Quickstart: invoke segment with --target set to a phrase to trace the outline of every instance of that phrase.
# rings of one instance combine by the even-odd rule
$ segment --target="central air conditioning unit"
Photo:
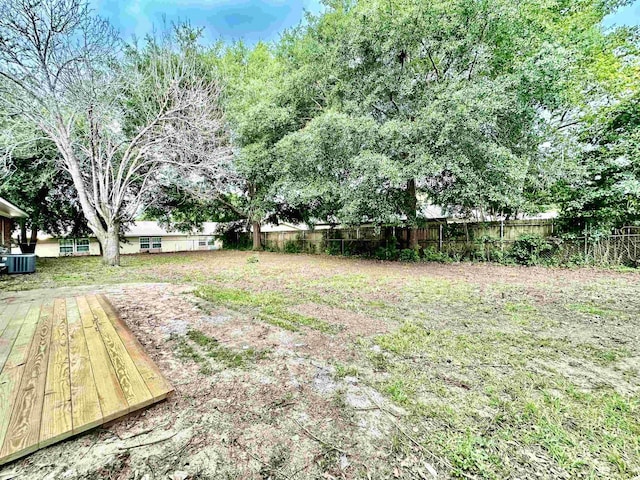
[[[19,274],[34,273],[36,268],[36,254],[5,254],[1,256],[2,260],[1,262],[5,264],[8,274]]]

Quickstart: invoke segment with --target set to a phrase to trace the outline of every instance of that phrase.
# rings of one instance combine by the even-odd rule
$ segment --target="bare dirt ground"
[[[43,263],[38,275],[0,281],[0,297],[50,295],[89,291],[104,292],[176,390],[173,398],[107,426],[50,447],[0,468],[0,478],[188,479],[435,478],[634,478],[640,471],[640,275],[601,270],[525,268],[480,264],[403,264],[314,256],[235,252],[124,257],[123,268],[106,270],[91,259],[60,259]]]

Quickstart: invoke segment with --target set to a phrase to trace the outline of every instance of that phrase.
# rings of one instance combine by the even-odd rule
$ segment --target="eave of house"
[[[21,209],[14,205],[8,201],[0,197],[0,216],[7,218],[25,218],[29,215]]]

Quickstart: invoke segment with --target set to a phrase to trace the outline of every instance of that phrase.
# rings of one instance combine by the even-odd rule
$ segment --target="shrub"
[[[284,252],[287,253],[301,253],[302,249],[298,242],[296,241],[286,241],[284,247]]]
[[[423,260],[427,262],[437,262],[448,263],[452,261],[452,258],[446,253],[438,251],[431,247],[424,250],[423,253]]]
[[[477,249],[473,251],[471,256],[474,260],[485,261],[500,261],[499,258],[502,258],[500,254],[502,253],[499,246],[500,242],[500,238],[489,235],[481,235],[480,237],[476,238],[474,242],[477,246]],[[501,252],[497,254],[497,256],[495,252]]]
[[[510,252],[497,249],[492,251],[490,261],[495,262],[506,265],[513,264],[515,263],[511,257]]]
[[[249,250],[253,247],[251,235],[245,232],[228,231],[219,236],[222,237],[223,245],[223,249],[245,250]]]
[[[533,235],[527,234],[522,236],[515,241],[509,252],[509,257],[516,263],[522,265],[534,265],[542,263],[548,263],[548,258],[554,249],[554,245],[550,243],[544,238],[538,235]]]
[[[280,252],[277,242],[267,242],[264,246],[264,251],[269,252]]]
[[[379,260],[397,260],[400,254],[399,250],[398,250],[395,241],[385,247],[378,247],[374,254],[375,258]]]
[[[254,263],[258,263],[259,261],[259,259],[257,255],[252,255],[248,257],[247,258],[246,262],[250,264]]]
[[[329,255],[341,255],[341,242],[337,241],[327,241],[326,244],[325,253]]]
[[[416,262],[420,260],[419,254],[417,250],[413,249],[402,249],[399,254],[399,260],[403,262]]]

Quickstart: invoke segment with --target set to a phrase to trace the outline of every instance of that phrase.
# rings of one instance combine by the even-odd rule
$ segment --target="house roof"
[[[300,230],[301,231],[305,230],[309,230],[309,228],[306,224],[302,223],[298,224],[290,223],[281,223],[277,225],[273,224],[263,224],[261,227],[261,232],[279,232],[284,231],[288,232],[296,230]]]
[[[209,236],[214,235],[218,224],[214,222],[204,222],[201,231],[186,232],[188,233],[173,230],[169,230],[162,227],[157,221],[137,221],[130,225],[128,229],[124,234],[124,238],[141,237],[154,237],[177,236],[181,237],[196,236]],[[42,241],[53,238],[58,238],[44,232],[38,231],[38,240]],[[93,238],[93,235],[88,236]]]
[[[124,233],[124,237],[155,236],[178,236],[213,235],[216,231],[218,223],[214,222],[203,222],[201,231],[195,231],[186,233],[175,230],[170,230],[165,228],[155,221],[137,221],[130,225],[126,232]]]
[[[8,201],[1,197],[0,198],[0,216],[8,218],[25,218],[29,215],[21,209],[14,205]]]

